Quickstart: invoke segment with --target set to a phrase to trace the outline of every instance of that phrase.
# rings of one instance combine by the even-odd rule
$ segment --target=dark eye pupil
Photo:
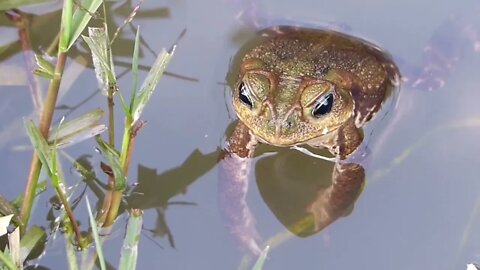
[[[253,107],[253,103],[252,103],[249,91],[247,88],[247,87],[242,81],[239,86],[239,98],[243,103],[251,108]]]
[[[332,108],[333,102],[333,95],[334,94],[330,93],[325,96],[321,97],[315,106],[312,113],[314,117],[320,117],[330,112]]]

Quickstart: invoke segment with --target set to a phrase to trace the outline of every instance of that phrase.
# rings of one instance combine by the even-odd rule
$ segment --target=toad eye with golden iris
[[[333,104],[334,100],[333,93],[329,93],[321,96],[316,102],[312,111],[312,115],[317,118],[321,117],[326,114],[327,114],[331,111]]]
[[[239,98],[241,102],[248,106],[251,109],[253,106],[252,98],[251,97],[251,93],[249,89],[245,83],[243,82],[241,82],[238,87]]]

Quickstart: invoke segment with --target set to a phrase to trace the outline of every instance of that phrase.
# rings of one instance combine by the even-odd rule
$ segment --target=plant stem
[[[62,189],[58,188],[55,188],[58,196],[63,205],[68,216],[70,222],[74,231],[76,237],[77,243],[83,250],[85,243],[79,229],[79,227],[72,210]]]
[[[40,118],[39,130],[46,140],[48,139],[48,135],[51,124],[54,111],[57,100],[61,80],[67,57],[66,53],[62,53],[58,53],[57,62],[55,68],[54,77],[51,79],[46,99]],[[24,232],[26,227],[27,227],[32,207],[39,176],[42,164],[34,152],[32,159],[25,192],[24,200],[22,204],[21,214],[22,224],[22,232]]]
[[[123,170],[124,175],[128,174],[129,165],[131,156],[133,149],[135,135],[136,133],[132,125],[133,120],[132,117],[127,116],[125,122],[125,128],[122,141],[122,150],[120,158],[121,163]],[[123,190],[115,190],[114,187],[110,190],[114,190],[111,194],[111,202],[104,224],[105,227],[112,225],[114,221],[118,214],[118,210],[121,203],[122,198],[123,194]]]
[[[113,194],[115,186],[115,179],[113,175],[109,175],[108,177],[108,181],[107,185],[108,189],[103,199],[102,207],[100,212],[99,215],[97,223],[102,224],[104,225],[102,226],[108,226],[105,224],[106,222],[109,211],[111,207]]]
[[[110,222],[107,226],[106,221],[111,219],[107,218],[113,204],[112,200],[113,200],[114,196],[113,196],[115,184],[115,179],[113,175],[108,175],[108,185],[109,189],[106,194],[103,201],[101,215],[98,220],[98,223],[103,223],[105,227],[111,225]],[[107,101],[108,105],[108,112],[109,116],[108,125],[108,135],[109,139],[108,142],[114,149],[115,145],[115,134],[114,107],[114,103],[113,98],[114,90],[111,86],[108,91]]]
[[[41,97],[41,92],[39,88],[39,83],[37,79],[31,71],[35,70],[34,69],[34,65],[32,61],[34,59],[33,52],[31,48],[31,43],[29,33],[27,27],[28,22],[25,15],[21,11],[17,10],[13,10],[5,13],[10,20],[16,23],[18,29],[18,33],[19,37],[28,77],[29,86],[32,98],[32,101],[36,112],[40,112],[42,108]]]
[[[111,90],[109,90],[107,99],[108,101],[109,121],[108,133],[109,139],[109,143],[114,149],[115,147],[115,141],[114,130],[115,126],[114,115],[114,110],[113,91]]]

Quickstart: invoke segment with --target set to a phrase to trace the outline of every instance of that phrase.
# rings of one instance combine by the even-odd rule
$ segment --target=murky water
[[[248,199],[261,239],[282,238],[282,242],[271,249],[264,269],[465,269],[466,262],[480,262],[480,221],[479,142],[480,129],[479,84],[480,53],[475,53],[472,33],[480,33],[480,2],[471,0],[460,3],[448,1],[303,1],[279,3],[271,0],[255,6],[239,1],[181,1],[147,1],[142,7],[143,12],[134,22],[139,25],[146,43],[156,51],[171,45],[183,29],[187,30],[168,69],[169,72],[196,79],[195,81],[165,75],[142,117],[148,123],[138,136],[130,172],[130,183],[140,182],[127,200],[133,206],[145,209],[144,229],[139,252],[138,269],[237,269],[244,254],[236,247],[219,212],[216,163],[219,148],[223,145],[227,128],[235,119],[224,84],[231,58],[242,44],[254,35],[252,26],[258,24],[290,23],[300,25],[332,25],[373,42],[388,50],[401,65],[402,73],[411,74],[410,66],[421,67],[431,61],[423,56],[424,48],[434,33],[441,33],[431,45],[448,55],[458,56],[458,60],[445,77],[444,88],[433,91],[404,87],[398,92],[395,107],[391,106],[385,120],[375,125],[375,131],[369,140],[370,153],[366,170],[366,186],[351,211],[321,232],[302,238],[290,235],[282,223],[296,213],[283,210],[297,202],[284,187],[291,187],[301,194],[304,187],[329,184],[315,180],[330,175],[329,163],[306,157],[291,149],[272,156],[263,153],[280,150],[263,146],[255,161]],[[18,45],[11,50],[0,51],[0,73],[11,74],[0,81],[0,142],[1,194],[12,199],[23,190],[31,155],[31,150],[18,150],[29,143],[22,129],[22,117],[32,117],[33,108],[26,81],[23,56]],[[70,87],[58,104],[73,107],[96,91],[97,85],[93,71],[82,64],[81,56],[87,51],[81,43],[66,63]],[[50,22],[58,20],[59,12],[54,11],[30,17],[33,44],[45,48],[58,28]],[[64,240],[50,236],[45,255],[35,262],[51,269],[65,269]],[[125,217],[121,217],[104,249],[109,263],[116,266],[123,237]],[[130,63],[134,35],[128,27],[114,48],[117,62]],[[90,154],[89,160],[97,169],[101,157],[94,151],[95,143],[88,141],[68,149],[68,154],[75,158]],[[36,203],[32,223],[48,228],[49,191]],[[16,29],[2,17],[0,21],[0,46],[17,41]],[[105,108],[106,100],[99,94],[72,111],[70,117],[100,106]],[[71,186],[80,183],[77,195],[84,185],[65,161],[66,179]],[[83,229],[87,229],[87,212],[82,202],[75,211]],[[116,12],[112,22],[121,23],[131,8],[125,7]],[[155,57],[144,49],[141,64],[149,66]],[[129,89],[131,78],[128,74],[120,80],[120,88]],[[70,110],[58,110],[56,119]],[[280,184],[268,182],[279,175]],[[47,82],[39,80],[45,91]],[[119,123],[122,111],[118,105]],[[294,176],[305,180],[293,181]],[[126,69],[124,64],[116,73]]]

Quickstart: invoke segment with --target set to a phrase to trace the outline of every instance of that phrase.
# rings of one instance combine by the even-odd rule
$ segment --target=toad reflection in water
[[[362,154],[363,128],[381,108],[389,94],[398,85],[400,76],[397,68],[388,55],[375,46],[364,41],[336,32],[281,26],[263,30],[260,37],[246,44],[238,53],[231,72],[234,78],[231,83],[234,108],[239,120],[220,157],[220,203],[231,232],[243,247],[256,254],[260,252],[254,220],[245,199],[248,188],[248,177],[251,163],[257,144],[261,143],[279,147],[290,147],[298,145],[308,145],[314,148],[326,148],[333,156],[333,171],[326,179],[332,183],[325,185],[315,183],[310,186],[310,195],[296,195],[304,200],[299,204],[292,195],[282,197],[283,206],[298,206],[300,215],[282,214],[271,207],[285,226],[298,235],[307,236],[319,231],[347,213],[360,193],[365,177],[364,169],[357,160]],[[267,181],[275,181],[273,172]],[[291,179],[302,183],[301,179]]]

